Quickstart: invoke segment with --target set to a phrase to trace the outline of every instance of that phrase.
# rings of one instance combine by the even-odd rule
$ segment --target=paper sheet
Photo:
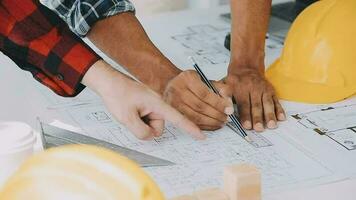
[[[215,132],[207,132],[208,138],[206,141],[195,141],[190,136],[178,129],[168,124],[162,137],[151,141],[141,141],[135,138],[126,128],[115,121],[107,110],[100,104],[91,104],[89,105],[77,105],[60,109],[64,114],[72,119],[90,136],[150,154],[176,163],[177,165],[168,167],[148,168],[145,169],[154,179],[165,193],[169,197],[191,192],[195,190],[207,187],[221,186],[223,167],[230,164],[247,163],[255,164],[262,172],[263,190],[265,195],[288,188],[296,188],[311,185],[317,185],[328,182],[343,179],[343,176],[339,176],[330,169],[323,163],[307,151],[284,135],[284,132],[291,131],[287,128],[297,122],[287,122],[278,129],[262,133],[267,139],[273,143],[273,146],[260,148],[256,148],[244,140],[229,128],[227,127]]]
[[[344,147],[348,150],[356,150],[356,103],[354,104],[344,105],[328,106],[311,111],[306,112],[302,113],[297,113],[292,115],[294,119],[298,121],[306,129],[312,130],[318,134],[328,136],[328,137]]]
[[[171,36],[171,38],[180,44],[184,50],[185,54],[189,55],[194,56],[197,61],[202,65],[211,65],[228,64],[230,60],[230,52],[224,47],[225,39],[226,35],[230,32],[230,26],[221,26],[217,27],[212,25],[206,24],[201,25],[194,25],[186,27],[185,33]],[[276,49],[279,50],[284,45],[279,42],[271,39],[266,39],[266,50],[271,51]]]
[[[227,127],[218,131],[206,133],[209,138],[205,141],[196,141],[180,130],[168,124],[162,137],[149,142],[139,141],[121,125],[115,121],[102,104],[92,92],[85,90],[77,100],[58,100],[54,96],[47,97],[53,104],[49,107],[57,110],[67,119],[71,119],[74,125],[81,127],[85,134],[123,146],[141,151],[177,163],[176,166],[153,168],[145,169],[153,178],[168,197],[191,192],[206,187],[221,186],[223,168],[227,165],[245,162],[255,164],[262,172],[264,197],[281,190],[324,184],[332,181],[341,180],[356,173],[356,157],[354,151],[348,151],[326,138],[321,137],[312,130],[306,128],[296,119],[292,115],[306,115],[311,118],[327,115],[331,113],[320,112],[310,115],[305,113],[323,108],[327,105],[309,105],[290,103],[283,103],[289,116],[287,122],[281,123],[278,129],[264,132],[263,136],[274,145],[268,147],[260,148],[255,148]],[[214,14],[189,12],[184,14],[174,14],[156,18],[145,27],[148,33],[156,44],[175,64],[183,69],[191,69],[186,58],[192,55],[196,56],[207,76],[212,79],[222,78],[226,73],[228,51],[223,48],[223,42],[229,26],[215,19]],[[281,49],[280,44],[267,40],[266,48],[267,52],[266,64],[270,64],[278,55]],[[349,114],[349,109],[342,109],[342,116],[351,116],[348,121],[353,121],[354,112]],[[99,53],[118,69],[123,69],[100,52]],[[345,105],[356,104],[355,99]],[[201,23],[201,19],[205,19],[209,23]],[[329,124],[323,122],[321,128]],[[41,93],[48,96],[48,92]],[[333,106],[341,106],[340,103]],[[165,29],[164,33],[159,30]]]

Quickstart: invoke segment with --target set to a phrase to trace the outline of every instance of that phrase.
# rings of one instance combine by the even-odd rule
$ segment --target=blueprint
[[[225,37],[230,31],[230,27],[217,27],[210,25],[197,25],[193,26],[188,26],[184,32],[184,34],[170,36],[174,41],[180,43],[186,52],[197,59],[200,64],[205,65],[211,65],[228,64],[230,60],[230,52],[224,47]],[[283,44],[278,41],[270,39],[266,39],[266,49],[271,50],[283,48],[282,47]]]
[[[349,105],[328,106],[311,111],[300,113],[293,114],[292,117],[296,120],[307,129],[311,130],[318,134],[327,136],[328,137],[344,147],[349,150],[356,150],[356,104],[347,104]]]
[[[191,193],[195,190],[222,185],[222,175],[223,169],[226,165],[242,163],[248,163],[256,165],[262,171],[262,187],[264,196],[287,189],[293,189],[324,184],[334,181],[346,179],[346,175],[338,173],[330,164],[316,156],[311,148],[305,148],[302,143],[288,136],[292,135],[305,136],[298,133],[297,127],[304,123],[306,132],[311,130],[312,134],[316,134],[310,127],[307,120],[299,120],[292,116],[296,116],[313,120],[321,116],[326,117],[322,123],[317,123],[319,129],[327,135],[331,135],[337,130],[354,130],[354,123],[345,123],[341,120],[344,125],[335,129],[331,122],[336,118],[328,119],[336,113],[317,111],[325,107],[315,106],[309,106],[307,110],[302,106],[297,106],[293,103],[284,105],[289,116],[288,121],[281,123],[278,129],[265,131],[259,138],[267,144],[260,148],[252,145],[243,139],[227,126],[218,131],[206,132],[208,140],[196,141],[184,132],[168,123],[162,136],[151,141],[142,141],[135,138],[122,124],[118,123],[106,109],[98,97],[91,91],[86,89],[78,97],[70,99],[59,98],[47,91],[41,91],[48,101],[48,108],[57,111],[65,121],[71,121],[71,125],[82,129],[81,133],[103,140],[150,154],[176,163],[174,166],[150,168],[145,168],[146,172],[155,180],[167,197],[171,197],[182,194]],[[229,61],[229,51],[224,48],[224,39],[229,30],[226,26],[201,24],[182,27],[178,34],[170,33],[166,35],[162,34],[157,36],[162,42],[158,47],[167,50],[167,53],[184,66],[184,61],[189,56],[194,56],[208,76],[214,78],[226,75],[226,68]],[[266,40],[267,58],[272,59],[279,53],[282,46],[278,42]],[[342,117],[346,117],[347,121],[351,121],[355,113],[349,109],[338,108],[343,112]],[[121,70],[120,66],[105,57],[102,52],[98,52],[111,64]],[[322,149],[331,147],[321,143]],[[308,113],[314,110],[318,114]],[[175,25],[172,29],[179,29]],[[162,23],[156,25],[161,27]],[[354,172],[352,166],[350,171]]]
[[[230,59],[230,53],[224,46],[224,41],[225,37],[230,30],[228,28],[220,29],[213,26],[207,25],[199,25],[195,26],[187,27],[187,33],[185,34],[172,36],[172,40],[173,39],[178,42],[189,51],[191,51],[192,55],[202,64],[211,64],[216,65],[214,64],[228,63]]]
[[[195,190],[208,187],[221,186],[222,182],[222,173],[225,166],[230,164],[247,163],[254,164],[262,171],[263,191],[265,195],[284,189],[300,187],[308,185],[316,185],[345,178],[335,174],[332,170],[299,145],[285,137],[283,133],[289,131],[287,125],[275,130],[266,131],[263,136],[274,145],[261,148],[257,148],[247,142],[228,127],[212,132],[206,132],[208,139],[204,141],[197,141],[193,139],[187,134],[168,123],[162,136],[151,141],[142,141],[137,139],[122,125],[116,121],[100,102],[91,104],[68,106],[58,109],[59,112],[73,120],[74,123],[82,129],[84,134],[103,140],[140,151],[161,158],[174,162],[176,165],[167,167],[145,168],[165,193],[169,197],[192,192]]]

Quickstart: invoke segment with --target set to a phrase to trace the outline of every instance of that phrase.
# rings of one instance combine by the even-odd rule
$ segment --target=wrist
[[[167,86],[171,80],[172,80],[179,75],[182,71],[182,70],[176,67],[176,66],[172,64],[167,66],[165,70],[164,69],[165,73],[162,73],[160,80],[160,88],[159,93],[162,94],[163,94]]]
[[[145,73],[143,78],[138,80],[140,80],[147,85],[152,89],[157,92],[161,94],[163,94],[164,91],[169,82],[181,73],[183,71],[178,68],[166,58],[162,56],[158,56],[160,57],[156,57],[156,60],[153,60],[152,65],[149,69],[147,73]]]
[[[238,73],[242,71],[258,71],[263,73],[265,69],[264,61],[265,55],[264,51],[260,51],[262,52],[255,53],[251,55],[252,54],[236,54],[232,56],[231,57],[228,69],[228,72],[233,74]]]
[[[83,84],[91,89],[95,92],[101,97],[109,95],[112,91],[114,87],[115,89],[116,90],[121,90],[127,86],[132,79],[121,73],[109,65],[109,64],[102,60],[100,60],[93,64],[84,76],[82,80]]]

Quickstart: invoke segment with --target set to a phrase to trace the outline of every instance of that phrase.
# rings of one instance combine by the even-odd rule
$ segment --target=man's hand
[[[265,79],[264,74],[265,68],[264,64],[265,52],[265,38],[267,30],[271,7],[271,0],[231,0],[232,27],[231,36],[231,55],[230,64],[225,82],[233,88],[233,95],[238,104],[240,116],[244,128],[249,129],[254,129],[257,131],[264,131],[264,124],[269,128],[277,128],[277,120],[285,120],[285,114],[276,96],[273,88],[269,82]]]
[[[197,73],[192,70],[182,72],[169,82],[164,93],[164,99],[170,104],[186,116],[202,129],[207,130],[216,130],[222,127],[228,121],[228,115],[233,113],[233,107],[231,99],[231,91],[228,86],[222,83],[214,82],[214,84],[219,91],[223,98],[212,92],[202,81]]]
[[[126,76],[120,73],[103,61],[99,61],[93,65],[85,75],[82,82],[101,96],[108,109],[117,120],[122,123],[139,139],[148,140],[161,135],[164,128],[164,120],[168,120],[178,127],[183,129],[197,139],[204,139],[205,137],[198,127],[177,111],[163,101],[159,95],[144,85],[138,83]]]
[[[252,129],[252,128],[256,131],[260,132],[264,130],[264,124],[268,129],[273,129],[277,127],[277,121],[285,120],[285,116],[284,111],[276,96],[275,92],[272,86],[265,78],[263,73],[256,69],[252,68],[248,68],[242,69],[241,68],[234,73],[229,73],[225,81],[233,90],[233,95],[237,103],[241,122],[246,129]]]

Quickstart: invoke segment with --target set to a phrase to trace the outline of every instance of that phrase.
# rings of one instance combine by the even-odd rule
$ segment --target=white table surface
[[[47,110],[43,105],[45,104],[45,100],[36,89],[33,84],[34,81],[29,73],[21,71],[13,62],[0,53],[0,88],[1,92],[0,109],[0,121],[21,121],[27,123],[33,127],[37,128],[37,116],[46,116],[47,119],[56,119],[57,116],[55,112]],[[278,194],[277,194],[267,199],[274,200],[306,200],[317,199],[332,200],[336,199],[343,200],[356,200],[356,180],[345,181],[312,188]],[[186,11],[179,13],[172,13],[172,15],[177,15],[183,17],[193,16],[197,13],[209,13],[212,15],[227,9],[223,9],[212,10],[206,11],[202,10],[196,11]],[[150,23],[154,23],[154,17],[147,20],[143,20],[145,27],[149,29],[151,27]],[[151,25],[151,26],[155,28],[159,27],[154,24]],[[156,37],[154,41],[160,39]]]

